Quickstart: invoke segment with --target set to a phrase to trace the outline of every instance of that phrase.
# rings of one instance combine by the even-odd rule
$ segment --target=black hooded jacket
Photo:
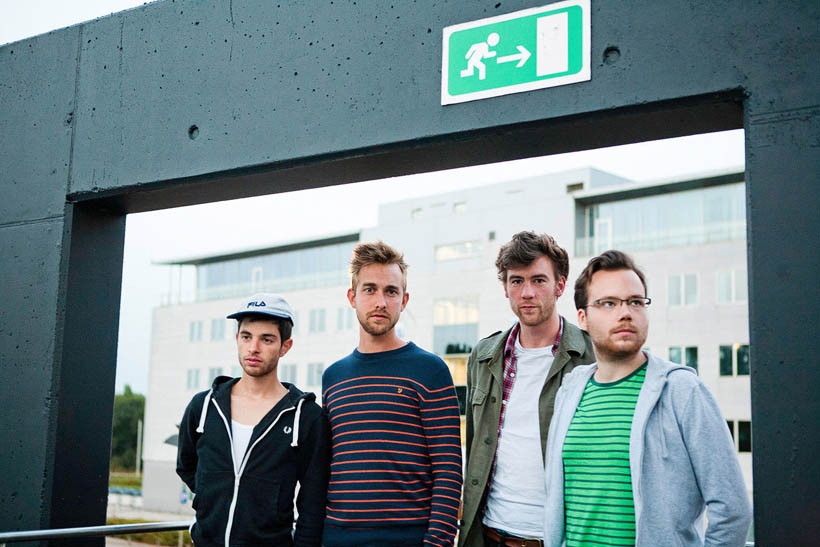
[[[215,379],[211,389],[195,395],[186,409],[180,426],[177,465],[177,473],[195,494],[193,504],[197,517],[190,533],[197,547],[267,545],[308,547],[321,545],[322,532],[326,500],[330,450],[328,425],[321,407],[317,404],[313,393],[303,393],[291,384],[282,383],[289,391],[255,426],[238,473],[234,471],[230,421],[231,417],[230,400],[231,388],[239,380],[221,375]],[[293,538],[293,499],[297,480],[301,485],[296,503],[299,516]]]

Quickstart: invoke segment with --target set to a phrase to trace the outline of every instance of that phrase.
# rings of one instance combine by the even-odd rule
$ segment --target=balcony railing
[[[194,521],[175,521],[171,522],[160,522],[111,525],[53,529],[7,532],[0,532],[0,547],[10,543],[30,541],[87,537],[97,537],[141,533],[188,530]]]

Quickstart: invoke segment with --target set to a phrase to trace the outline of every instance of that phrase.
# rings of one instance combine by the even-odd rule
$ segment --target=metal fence
[[[140,533],[188,530],[193,521],[174,521],[172,522],[160,522],[95,526],[39,530],[8,532],[0,532],[0,547],[16,542],[87,537],[94,537]]]

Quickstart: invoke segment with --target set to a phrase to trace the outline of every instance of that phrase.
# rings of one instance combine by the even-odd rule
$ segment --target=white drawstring
[[[196,430],[197,433],[204,433],[204,426],[206,418],[208,407],[212,396],[213,388],[211,388],[206,395],[202,409],[200,419],[198,426]]]
[[[291,447],[298,447],[298,432],[299,428],[300,416],[302,405],[305,399],[301,398],[298,402],[294,419],[293,434],[292,440]]]

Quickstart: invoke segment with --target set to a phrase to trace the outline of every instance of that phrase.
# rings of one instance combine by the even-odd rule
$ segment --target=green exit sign
[[[441,104],[445,105],[590,80],[590,0],[571,0],[447,27],[443,31],[442,81]]]

